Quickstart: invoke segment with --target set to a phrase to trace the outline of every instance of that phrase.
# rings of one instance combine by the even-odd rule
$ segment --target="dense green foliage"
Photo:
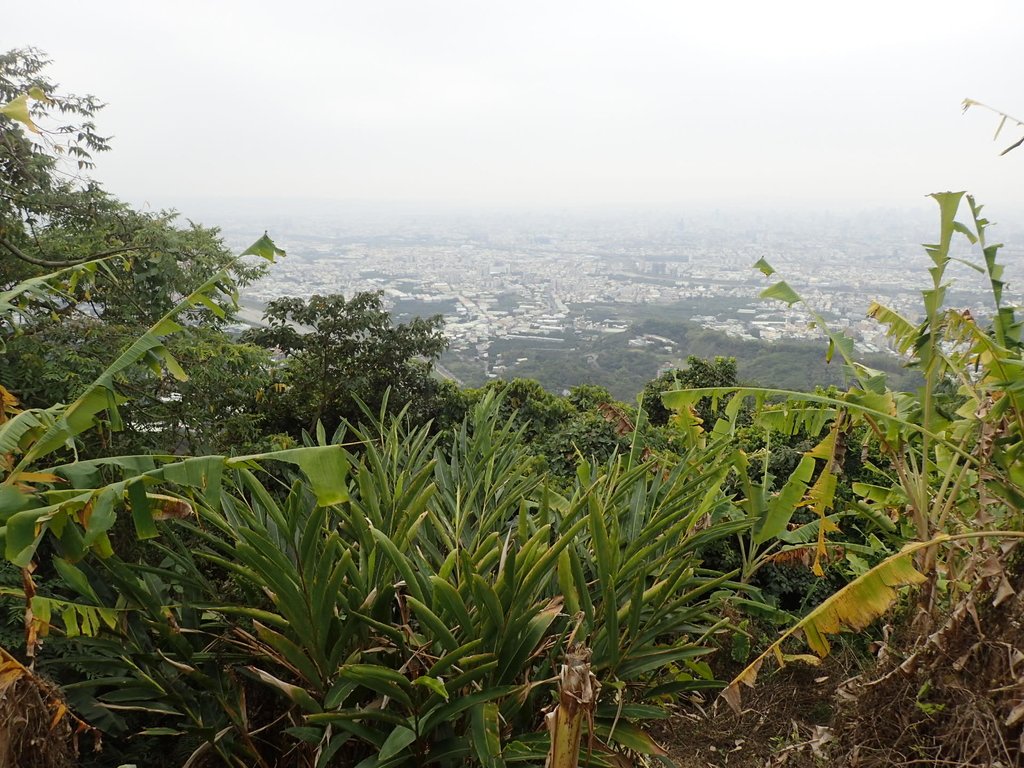
[[[282,393],[267,400],[267,410],[281,432],[298,433],[304,428],[312,433],[321,422],[333,430],[345,419],[355,420],[364,405],[377,413],[387,394],[388,404],[393,408],[428,408],[433,399],[444,400],[441,385],[431,377],[431,366],[447,346],[440,315],[427,319],[415,318],[406,323],[394,325],[379,293],[360,293],[347,300],[340,295],[277,299],[269,304],[263,317],[269,326],[248,332],[246,338],[256,343],[283,352]]]
[[[322,506],[300,479],[289,486],[240,468],[213,505],[208,494],[192,495],[199,520],[162,526],[160,541],[143,547],[135,564],[114,556],[81,567],[61,566],[77,573],[78,601],[102,610],[125,611],[125,621],[79,638],[80,661],[97,675],[73,690],[78,709],[117,733],[146,721],[151,735],[185,735],[178,750],[215,750],[228,762],[273,765],[404,765],[428,753],[436,764],[460,764],[469,755],[487,762],[492,747],[475,733],[477,720],[494,732],[507,759],[542,760],[546,747],[538,732],[542,710],[552,700],[552,674],[570,641],[585,642],[593,649],[593,668],[619,701],[598,711],[596,753],[619,746],[652,753],[658,749],[633,722],[663,716],[665,696],[715,685],[700,657],[709,652],[723,602],[737,585],[700,567],[700,548],[750,525],[746,520],[701,524],[728,472],[710,467],[715,449],[690,455],[662,475],[624,455],[600,467],[584,462],[566,496],[556,492],[530,469],[517,427],[501,419],[498,399],[483,399],[458,429],[442,438],[391,421],[343,436],[362,448],[345,456],[340,471],[351,476],[345,501]],[[294,727],[265,734],[264,728],[282,720]],[[171,757],[169,765],[181,764],[188,752]],[[67,674],[59,660],[52,673]]]
[[[662,396],[665,392],[680,389],[730,387],[738,385],[736,359],[717,357],[712,361],[690,356],[687,360],[685,369],[667,371],[646,385],[641,394],[642,402],[651,422],[656,425],[665,425],[668,421],[671,412],[662,403]],[[720,414],[720,409],[713,409],[709,398],[697,406],[697,414],[704,424],[712,424]]]
[[[283,252],[265,235],[239,257],[228,255],[214,232],[131,211],[90,182],[60,174],[54,140],[69,136],[80,163],[105,146],[89,124],[53,128],[38,142],[29,135],[53,108],[89,121],[98,104],[55,94],[34,51],[0,56],[0,171],[10,192],[0,209],[0,244],[7,252],[0,281],[0,541],[7,564],[0,573],[0,599],[24,620],[24,643],[0,651],[0,681],[44,692],[38,734],[104,732],[108,751],[83,761],[308,768],[541,764],[549,746],[543,717],[556,700],[557,671],[571,647],[584,646],[602,690],[583,748],[594,765],[622,765],[637,754],[664,757],[645,725],[720,683],[704,657],[721,650],[745,661],[755,620],[788,624],[782,640],[800,631],[819,657],[842,627],[862,629],[891,604],[901,586],[918,584],[921,615],[932,616],[973,588],[993,588],[1004,575],[993,537],[1022,537],[1024,413],[1019,397],[1024,345],[980,207],[968,197],[969,225],[957,220],[962,194],[937,194],[941,226],[920,324],[876,303],[871,309],[922,386],[902,392],[881,372],[854,358],[852,340],[829,329],[826,358],[850,383],[813,393],[747,386],[737,360],[723,356],[689,357],[684,368],[648,379],[638,408],[614,401],[611,389],[591,383],[554,396],[536,381],[518,379],[464,392],[429,375],[445,344],[438,318],[394,324],[376,294],[279,300],[268,308],[269,325],[243,344],[224,333],[240,285]],[[956,233],[980,245],[994,308],[985,320],[946,308],[945,272]],[[767,658],[793,659],[779,639],[724,690],[732,706]],[[769,300],[802,301],[790,285],[777,281],[762,294]],[[16,627],[4,622],[0,639],[14,645]]]
[[[3,384],[28,408],[44,408],[54,403],[70,402],[106,369],[112,350],[127,347],[176,305],[225,268],[231,280],[242,285],[262,274],[262,263],[235,259],[225,248],[216,230],[192,225],[180,227],[173,212],[145,213],[121,203],[81,173],[92,166],[91,154],[108,149],[91,120],[102,105],[93,98],[62,94],[42,75],[46,62],[35,50],[16,50],[0,56],[0,102],[31,93],[31,131],[9,117],[0,116],[0,288],[6,290],[23,280],[43,281],[48,290],[27,290],[12,297],[11,314],[3,318],[5,354]],[[150,379],[129,368],[121,372],[120,391],[137,404],[119,430],[98,432],[78,446],[79,455],[141,451],[220,450],[253,439],[258,417],[248,416],[267,378],[268,359],[256,349],[237,346],[221,329],[234,308],[227,298],[218,299],[217,314],[203,316],[188,308],[178,316],[188,327],[170,343],[172,349],[197,375],[188,385]],[[56,269],[64,271],[59,285],[42,277]],[[210,413],[221,414],[223,421],[209,418]]]

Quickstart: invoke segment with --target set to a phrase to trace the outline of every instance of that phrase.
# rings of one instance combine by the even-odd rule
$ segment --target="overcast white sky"
[[[109,104],[98,120],[102,131],[115,135],[115,149],[102,157],[97,175],[120,196],[167,205],[188,197],[290,198],[535,205],[709,202],[717,204],[910,205],[930,191],[966,188],[996,209],[1023,202],[1024,147],[1000,159],[998,152],[1022,133],[1008,130],[994,145],[995,115],[958,109],[965,96],[1024,114],[1024,2],[927,0],[668,2],[485,2],[364,0],[360,2],[103,0],[96,2],[7,3],[3,13],[0,46],[38,45],[55,61],[50,74],[69,91],[94,93]]]

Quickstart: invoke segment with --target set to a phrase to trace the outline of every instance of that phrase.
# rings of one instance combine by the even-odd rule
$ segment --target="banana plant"
[[[136,524],[149,530],[153,524],[151,503],[146,502],[144,488],[148,481],[140,473],[134,483],[123,480],[114,485],[68,491],[58,487],[67,479],[45,460],[64,449],[74,451],[76,437],[105,423],[115,430],[120,423],[119,407],[126,400],[119,390],[119,378],[140,364],[148,367],[155,375],[170,375],[182,380],[188,376],[164,344],[165,338],[184,329],[178,320],[185,313],[200,306],[222,317],[224,313],[223,303],[237,300],[230,268],[242,257],[251,255],[270,260],[283,253],[266,235],[183,299],[122,352],[73,402],[42,409],[21,410],[0,422],[0,540],[4,540],[6,557],[17,565],[27,566],[46,530],[59,529],[70,547],[79,548],[85,540],[96,552],[109,553],[109,538],[105,535],[117,508],[123,506],[130,486],[136,489],[131,501]],[[53,290],[65,280],[75,281],[85,271],[98,267],[93,262],[32,280],[5,293],[0,304],[4,317],[10,318],[17,306],[11,301],[34,292]],[[123,468],[154,463],[145,456],[107,460]],[[85,531],[97,506],[103,510],[90,530]],[[197,469],[195,464],[181,463],[186,474]]]
[[[974,200],[968,195],[969,225],[957,220],[964,193],[933,194],[940,211],[939,239],[925,248],[930,260],[931,286],[922,291],[922,319],[916,322],[877,302],[870,306],[868,315],[884,325],[896,351],[922,376],[923,386],[914,394],[890,390],[883,375],[855,362],[852,339],[831,330],[820,316],[814,316],[828,338],[828,358],[839,353],[854,382],[847,392],[806,394],[759,388],[740,388],[684,391],[665,394],[665,404],[684,412],[700,397],[732,397],[727,412],[737,414],[740,402],[752,402],[760,424],[791,434],[797,425],[825,437],[806,455],[777,495],[756,505],[749,481],[746,504],[756,513],[753,539],[761,542],[783,530],[797,507],[809,506],[819,513],[817,555],[822,556],[829,521],[839,516],[825,514],[835,504],[839,462],[850,425],[865,430],[887,465],[878,468],[880,483],[854,483],[851,490],[860,498],[853,512],[868,515],[910,535],[906,546],[866,571],[791,626],[726,687],[724,696],[734,709],[740,709],[740,685],[753,685],[762,663],[773,657],[780,665],[792,660],[815,662],[829,652],[828,636],[844,629],[861,630],[887,610],[903,587],[918,585],[919,616],[927,620],[936,607],[938,577],[955,590],[962,573],[977,581],[977,563],[988,555],[993,539],[1020,538],[1023,474],[1020,469],[1024,422],[1020,392],[1024,381],[1020,324],[1003,298],[1003,270],[997,259],[1000,246],[986,242],[989,223]],[[984,319],[945,307],[949,265],[960,261],[986,277],[992,300],[992,313]],[[955,257],[954,238],[959,234],[982,251],[981,265]],[[804,301],[784,280],[774,284],[761,295],[791,304]],[[801,632],[816,655],[785,653],[783,642]],[[773,277],[774,269],[763,260],[755,266]],[[734,424],[718,424],[718,431],[732,430]]]
[[[931,286],[922,291],[923,319],[917,323],[876,302],[867,313],[885,326],[897,352],[906,356],[907,366],[920,371],[924,384],[916,394],[889,390],[884,375],[855,361],[852,339],[829,328],[824,319],[810,310],[828,339],[827,359],[839,355],[854,382],[845,393],[800,393],[762,388],[723,388],[665,393],[665,404],[683,413],[700,397],[732,397],[726,412],[735,416],[743,402],[752,402],[760,424],[788,433],[798,426],[826,435],[790,476],[779,495],[762,505],[754,529],[756,539],[778,531],[798,506],[809,506],[819,515],[816,566],[824,550],[827,532],[836,528],[834,514],[840,457],[851,428],[863,429],[888,464],[879,471],[880,483],[857,483],[853,487],[861,502],[852,510],[884,523],[887,516],[898,515],[897,523],[908,521],[915,540],[926,541],[941,532],[957,533],[998,520],[1009,523],[1024,502],[1019,465],[1024,418],[1020,405],[1021,358],[1020,325],[1003,299],[1002,267],[997,260],[999,246],[986,242],[987,221],[973,198],[967,196],[970,224],[956,220],[965,193],[940,193],[932,196],[939,205],[940,227],[938,242],[924,246],[930,259]],[[994,305],[990,323],[945,307],[950,263],[962,261],[986,276]],[[982,249],[983,266],[955,257],[954,238],[959,234]],[[804,301],[788,283],[779,280],[761,294],[791,304]],[[936,548],[924,548],[917,554],[922,572],[934,573]],[[776,272],[763,258],[755,267],[770,277]]]
[[[987,530],[952,535],[941,534],[929,540],[909,544],[851,581],[790,626],[723,689],[721,696],[738,715],[742,711],[741,686],[753,688],[765,660],[774,659],[780,667],[789,662],[797,661],[816,665],[831,652],[829,636],[845,631],[861,631],[887,612],[897,598],[900,588],[925,583],[927,576],[915,567],[913,555],[926,550],[972,540],[1024,539],[1024,532],[1017,530]],[[802,635],[813,654],[792,654],[784,651],[785,642],[796,635]]]

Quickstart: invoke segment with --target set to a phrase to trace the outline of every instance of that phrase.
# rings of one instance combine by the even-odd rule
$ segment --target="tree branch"
[[[0,246],[19,259],[33,265],[46,268],[63,268],[77,266],[92,261],[130,251],[135,250],[135,246],[127,246],[100,252],[78,259],[60,261],[41,259],[29,255],[5,238],[0,237]]]

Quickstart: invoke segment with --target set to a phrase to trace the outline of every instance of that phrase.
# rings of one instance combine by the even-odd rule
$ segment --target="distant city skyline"
[[[434,3],[221,2],[83,3],[50,0],[45,21],[31,4],[17,4],[4,10],[4,47],[37,45],[55,61],[49,75],[69,91],[93,93],[110,105],[96,118],[101,133],[113,135],[113,151],[100,157],[96,176],[116,195],[163,208],[199,197],[241,200],[276,198],[439,206],[532,207],[697,204],[770,208],[923,207],[925,193],[965,188],[996,210],[1024,205],[1020,184],[1024,148],[1000,158],[997,152],[1022,134],[1010,124],[993,144],[998,117],[979,110],[960,115],[960,101],[968,96],[1016,114],[1024,113],[1016,57],[1024,3],[1002,0],[965,5],[944,0],[833,5],[818,2],[646,3]]]
[[[591,216],[524,214],[431,215],[381,218],[326,215],[310,210],[298,215],[282,213],[271,221],[276,242],[286,248],[289,256],[272,265],[267,276],[241,291],[241,326],[260,323],[264,306],[283,296],[381,291],[385,305],[398,321],[417,315],[443,315],[450,345],[438,370],[465,386],[477,386],[493,378],[534,377],[556,389],[601,377],[619,397],[632,398],[637,388],[662,370],[684,364],[689,348],[682,337],[707,331],[704,344],[807,343],[812,362],[824,360],[822,333],[807,307],[758,298],[770,281],[752,264],[765,257],[829,324],[852,337],[859,354],[881,355],[873,360],[898,367],[882,325],[867,318],[868,303],[877,299],[909,318],[919,318],[930,262],[920,242],[934,239],[936,216],[902,216],[893,214],[740,216],[731,213],[677,216],[663,214]],[[950,304],[983,318],[991,310],[985,277],[954,261],[947,271]],[[1006,267],[1004,300],[1019,303],[1024,261],[1022,227],[1008,229],[1000,260]],[[242,214],[221,216],[224,238],[239,251],[252,240],[259,215],[243,209]],[[599,363],[627,351],[636,358],[627,379],[608,378]],[[654,318],[673,340],[641,328],[644,319]],[[978,260],[965,241],[957,238],[953,254]],[[559,356],[585,363],[571,374],[556,363]]]

